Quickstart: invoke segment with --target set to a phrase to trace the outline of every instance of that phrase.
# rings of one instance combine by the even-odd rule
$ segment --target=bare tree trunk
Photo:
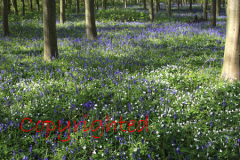
[[[190,11],[192,11],[192,0],[188,0],[190,1]]]
[[[93,40],[96,38],[97,34],[96,26],[95,22],[94,9],[94,0],[85,0],[85,12],[86,22],[87,34],[87,38]]]
[[[29,0],[30,10],[31,12],[33,8],[32,7],[32,0]]]
[[[137,0],[135,0],[135,5],[137,5]]]
[[[98,11],[98,0],[96,0],[96,8]]]
[[[127,0],[124,0],[124,5],[126,9],[127,7]]]
[[[167,6],[168,10],[168,16],[172,17],[171,16],[171,0],[168,0],[168,8]]]
[[[105,10],[106,10],[106,0],[102,0],[102,9]]]
[[[17,2],[16,0],[12,0],[12,5],[14,9],[14,14],[17,15],[18,15]]]
[[[179,9],[179,3],[180,5],[179,1],[180,0],[177,0],[177,9]]]
[[[153,4],[153,0],[149,0],[149,12],[150,20],[152,23],[154,19],[154,15]]]
[[[211,26],[215,27],[216,25],[216,0],[212,0],[211,3]]]
[[[203,11],[203,19],[206,20],[207,20],[207,6],[208,0],[204,0]]]
[[[158,10],[158,0],[155,0],[155,11],[157,14]]]
[[[240,1],[238,0],[228,0],[228,7],[227,12],[228,10],[227,23],[227,27],[226,38],[224,55],[224,59],[221,77],[231,82],[235,81],[239,81],[240,77],[240,29]]]
[[[113,8],[114,6],[114,0],[111,0],[112,6]]]
[[[24,0],[20,0],[22,1],[22,15],[25,16],[25,1]]]
[[[182,0],[183,6],[185,6],[184,0]]]
[[[56,5],[55,0],[43,0],[42,5],[43,3],[43,23],[44,41],[44,61],[51,61],[52,59],[52,57],[57,58],[58,58],[58,50],[57,43],[56,24]]]
[[[11,14],[11,5],[10,0],[8,0],[8,14]]]
[[[37,11],[40,11],[39,0],[36,0],[36,7]]]
[[[144,10],[146,10],[146,0],[143,0],[144,6]]]
[[[74,1],[76,2],[76,14],[79,14],[79,0]]]
[[[221,4],[221,0],[216,0],[216,16],[220,16]]]
[[[225,0],[223,0],[222,3],[223,7],[225,7]]]
[[[66,19],[65,14],[65,0],[60,0],[60,23],[64,23]]]
[[[9,32],[8,19],[8,0],[2,0],[2,9],[3,15],[2,13],[3,17],[2,15],[3,20],[2,24],[3,30],[3,36],[9,36]]]

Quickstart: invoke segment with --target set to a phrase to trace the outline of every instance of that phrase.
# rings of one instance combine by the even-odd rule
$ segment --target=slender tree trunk
[[[2,0],[2,12],[3,12],[2,16],[3,20],[2,24],[3,30],[3,36],[9,36],[9,32],[8,19],[8,0]]]
[[[41,11],[40,10],[39,0],[36,0],[36,7],[37,11]]]
[[[216,0],[216,16],[220,16],[221,4],[221,0]]]
[[[105,10],[106,10],[106,0],[102,0],[102,9]]]
[[[181,9],[183,6],[183,2],[184,1],[180,0]]]
[[[157,2],[158,10],[160,13],[160,7],[159,0],[157,0],[158,4]]]
[[[223,7],[225,7],[225,0],[223,0],[222,3]]]
[[[135,5],[137,5],[137,0],[135,0]]]
[[[22,15],[25,16],[25,1],[24,0],[20,0],[22,1]]]
[[[144,10],[146,10],[146,0],[143,0],[144,6]]]
[[[72,4],[72,0],[69,0],[69,8],[71,9]]]
[[[124,0],[124,5],[126,9],[127,7],[127,0]]]
[[[112,6],[113,8],[114,6],[114,0],[111,0]]]
[[[208,0],[204,0],[203,11],[203,19],[206,20],[207,20],[207,6]]]
[[[14,14],[17,15],[18,15],[17,2],[16,0],[12,0],[12,5],[14,9]]]
[[[29,0],[30,10],[31,12],[33,8],[32,7],[32,0]]]
[[[153,1],[155,2],[155,11],[157,14],[158,10],[158,1],[157,0]]]
[[[65,14],[65,0],[60,0],[60,23],[64,23],[66,19]]]
[[[227,6],[228,0],[226,0],[225,11],[227,16]]]
[[[11,14],[11,5],[10,0],[8,0],[8,14]]]
[[[192,0],[189,0],[190,4],[190,11],[192,11]]]
[[[223,66],[222,71],[222,75],[221,73],[222,78],[227,79],[231,82],[235,81],[239,81],[240,77],[240,29],[240,1],[238,0],[228,0],[228,6],[227,27],[226,38],[224,56]]]
[[[184,0],[182,0],[183,6],[185,6]]]
[[[177,0],[177,9],[179,9],[179,0]]]
[[[57,43],[56,24],[56,5],[55,0],[44,0],[42,1],[43,7],[43,23],[44,41],[44,61],[51,61],[52,59],[52,57],[57,58],[58,58],[58,50]]]
[[[171,16],[171,0],[168,0],[168,16],[172,17]]]
[[[149,0],[149,12],[150,20],[152,23],[154,19],[154,15],[153,4],[153,0]]]
[[[85,0],[85,12],[86,22],[87,34],[87,38],[93,40],[96,38],[97,34],[96,26],[95,22],[94,9],[94,0]]]
[[[216,0],[211,0],[211,26],[215,27],[216,25]]]
[[[79,0],[74,1],[76,2],[76,14],[79,14]]]
[[[98,11],[98,0],[96,0],[96,8]]]

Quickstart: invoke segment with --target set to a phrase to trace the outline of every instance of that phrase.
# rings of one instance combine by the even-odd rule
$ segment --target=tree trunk
[[[29,0],[30,10],[31,12],[32,10],[32,0]]]
[[[8,0],[8,14],[11,14],[11,5],[10,0]]]
[[[124,0],[124,5],[126,9],[127,7],[127,0]]]
[[[137,0],[135,0],[135,5],[137,5]]]
[[[97,34],[96,26],[95,22],[94,9],[94,0],[85,0],[85,12],[86,22],[87,34],[87,38],[93,40],[96,38]]]
[[[216,25],[216,0],[212,0],[211,3],[211,26],[215,27]]]
[[[182,0],[183,6],[185,6],[184,0]]]
[[[216,0],[216,16],[220,16],[221,4],[221,0]]]
[[[8,0],[2,0],[2,12],[3,12],[2,16],[3,20],[2,24],[3,28],[3,36],[9,36],[9,32],[8,19]]]
[[[96,0],[96,8],[98,11],[98,0]]]
[[[144,10],[146,10],[146,0],[143,0],[144,6]]]
[[[168,16],[172,17],[171,16],[171,0],[168,0],[168,8],[167,6],[168,10]]]
[[[203,11],[203,19],[206,20],[207,20],[207,6],[208,0],[204,0]]]
[[[112,6],[113,8],[114,6],[114,0],[111,0]]]
[[[225,11],[227,16],[227,6],[228,0],[226,0]]]
[[[189,0],[190,4],[190,11],[192,11],[192,0]]]
[[[155,11],[157,14],[158,10],[158,0],[155,0]]]
[[[36,7],[37,11],[40,11],[39,0],[36,0]]]
[[[65,16],[65,0],[60,0],[60,23],[64,23],[66,19]]]
[[[22,15],[25,16],[25,1],[24,0],[20,0],[22,1]]]
[[[12,5],[14,9],[14,14],[17,15],[18,15],[17,2],[16,0],[12,0]]]
[[[177,9],[179,9],[179,0],[177,0]]]
[[[223,0],[222,3],[223,7],[225,7],[225,0]]]
[[[57,43],[56,24],[56,5],[55,0],[44,0],[42,1],[43,7],[43,23],[44,41],[44,61],[51,61],[52,59],[52,57],[57,58],[58,58],[58,50]]]
[[[106,10],[106,0],[102,0],[102,9],[105,10]]]
[[[240,77],[240,73],[239,75],[240,69],[240,1],[238,0],[228,0],[228,6],[227,27],[226,38],[224,55],[224,59],[221,77],[231,82],[235,81],[239,81]]]
[[[150,20],[152,23],[154,19],[154,15],[153,4],[153,0],[149,0],[149,12]]]
[[[79,14],[79,0],[74,1],[76,2],[76,14]]]

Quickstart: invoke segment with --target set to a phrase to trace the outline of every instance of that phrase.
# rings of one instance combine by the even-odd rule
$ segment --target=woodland
[[[240,1],[236,0],[60,0],[1,0],[0,15],[0,159],[23,160],[72,160],[76,159],[89,160],[181,160],[240,159],[240,120],[240,108],[238,108],[240,100],[239,78],[240,68]]]

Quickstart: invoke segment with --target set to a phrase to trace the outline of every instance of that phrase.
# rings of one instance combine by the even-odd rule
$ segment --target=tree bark
[[[223,0],[222,3],[223,7],[225,7],[225,0]]]
[[[14,14],[17,15],[18,15],[17,2],[16,0],[12,0],[12,4],[14,9]]]
[[[212,0],[211,3],[211,26],[215,27],[216,25],[216,0]]]
[[[149,0],[149,12],[150,20],[152,23],[154,19],[154,15],[153,4],[153,0]]]
[[[224,79],[226,79],[230,82],[237,81],[239,81],[240,77],[240,73],[239,75],[240,69],[240,1],[238,0],[228,0],[228,6],[227,27],[226,38],[224,55],[224,59],[221,77]]]
[[[124,5],[126,9],[127,7],[127,0],[124,0]]]
[[[96,0],[96,8],[98,11],[98,0]]]
[[[155,11],[157,14],[158,10],[158,0],[155,0]]]
[[[192,11],[192,0],[189,0],[190,4],[190,11]]]
[[[203,19],[206,20],[207,20],[207,6],[208,0],[204,0],[203,11]]]
[[[56,5],[55,0],[44,0],[42,1],[43,7],[43,23],[44,41],[44,61],[52,61],[52,57],[57,58],[58,58],[58,50],[57,43],[56,24]]]
[[[65,0],[60,0],[60,23],[64,23],[66,19],[65,14]]]
[[[221,0],[216,0],[216,16],[220,16],[221,4]]]
[[[146,0],[143,0],[144,6],[144,10],[146,10]]]
[[[168,8],[167,6],[168,10],[168,16],[172,17],[171,16],[171,0],[168,0]]]
[[[102,0],[102,9],[105,10],[106,10],[106,0]]]
[[[114,6],[114,0],[111,0],[112,6],[113,8]]]
[[[20,0],[22,1],[22,15],[25,16],[25,1],[24,0]]]
[[[11,5],[10,0],[8,0],[8,14],[11,14]]]
[[[31,12],[33,8],[32,7],[32,0],[29,0],[30,10]]]
[[[37,11],[41,11],[40,10],[39,0],[36,0],[36,7]]]
[[[76,2],[76,14],[80,13],[79,12],[79,0],[74,1]]]
[[[85,0],[85,12],[86,22],[87,34],[87,38],[93,40],[96,38],[97,34],[96,26],[95,22],[94,9],[94,0]]]
[[[179,9],[179,3],[180,5],[179,1],[180,0],[177,0],[177,9]]]
[[[3,36],[9,36],[9,32],[8,19],[8,0],[2,0],[2,13],[3,23],[2,21],[3,25],[2,23],[3,29]]]

